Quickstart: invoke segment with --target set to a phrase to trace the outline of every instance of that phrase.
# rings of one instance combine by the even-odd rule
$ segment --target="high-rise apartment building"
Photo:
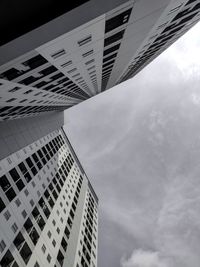
[[[44,136],[36,141],[8,156],[0,161],[0,266],[5,267],[42,267],[47,266],[58,267],[62,266],[69,267],[97,267],[98,213],[97,209],[98,203],[97,197],[73,149],[62,128],[60,128]]]
[[[26,117],[57,110],[63,110],[75,105],[132,77],[188,30],[199,20],[200,12],[200,0],[110,0],[82,0],[67,1],[63,4],[52,1],[44,1],[40,4],[36,4],[35,1],[22,1],[23,9],[17,7],[18,3],[12,3],[8,0],[0,7],[1,13],[0,20],[2,28],[0,47],[0,120],[5,120]]]

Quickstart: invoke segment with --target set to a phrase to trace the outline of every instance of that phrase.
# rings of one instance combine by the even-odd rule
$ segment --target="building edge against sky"
[[[0,265],[7,267],[28,266],[33,267],[46,266],[97,267],[98,229],[98,200],[92,187],[62,128],[64,124],[64,110],[104,91],[134,76],[196,23],[199,21],[200,9],[200,0],[137,0],[133,1],[121,0],[80,0],[68,1],[64,4],[55,5],[55,1],[48,1],[50,7],[46,13],[47,1],[42,1],[40,6],[33,1],[22,1],[24,7],[18,14],[16,3],[12,3],[8,0],[5,4],[0,4],[0,25],[3,25],[0,49],[0,192]]]
[[[199,21],[200,0],[132,0],[128,1],[122,0],[114,0],[110,1],[102,0],[77,0],[68,2],[62,6],[49,3],[49,15],[44,15],[44,19],[32,19],[46,9],[46,1],[39,6],[30,0],[30,8],[24,0],[24,10],[12,17],[4,6],[0,9],[3,14],[1,18],[2,24],[7,26],[7,31],[2,31],[2,40],[0,44],[0,107],[0,120],[6,120],[34,116],[55,111],[66,109],[110,88],[134,76],[195,24]],[[21,21],[17,21],[20,14]],[[18,31],[14,31],[17,26]]]
[[[29,267],[49,266],[58,267],[62,266],[79,267],[97,267],[98,231],[98,199],[73,149],[62,128],[60,128],[48,134],[20,150],[1,160],[0,167],[0,266],[4,267],[31,266]]]

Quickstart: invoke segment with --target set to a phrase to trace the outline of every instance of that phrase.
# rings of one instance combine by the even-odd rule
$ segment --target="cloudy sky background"
[[[200,136],[200,24],[197,25],[132,79],[112,89],[66,111],[66,131],[99,197],[99,267],[200,267]]]

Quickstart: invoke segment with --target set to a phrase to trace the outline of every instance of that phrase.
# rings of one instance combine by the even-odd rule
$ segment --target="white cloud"
[[[167,267],[169,266],[166,261],[165,259],[161,258],[158,252],[149,251],[139,250],[134,250],[130,258],[126,260],[127,259],[122,258],[121,263],[121,267]]]
[[[200,259],[199,249],[200,235],[200,182],[198,172],[199,174],[199,165],[195,169],[193,165],[193,170],[191,170],[191,174],[177,177],[175,177],[166,190],[167,190],[166,197],[164,201],[163,207],[160,212],[158,220],[157,229],[158,229],[156,238],[158,247],[161,254],[170,259],[171,259],[173,267],[199,267]]]

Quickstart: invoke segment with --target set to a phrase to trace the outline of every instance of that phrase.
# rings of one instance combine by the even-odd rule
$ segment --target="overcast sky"
[[[99,267],[200,267],[200,261],[200,102],[200,24],[198,24],[165,52],[144,69],[135,77],[105,92],[66,111],[66,131],[85,170],[92,183],[99,198]]]

